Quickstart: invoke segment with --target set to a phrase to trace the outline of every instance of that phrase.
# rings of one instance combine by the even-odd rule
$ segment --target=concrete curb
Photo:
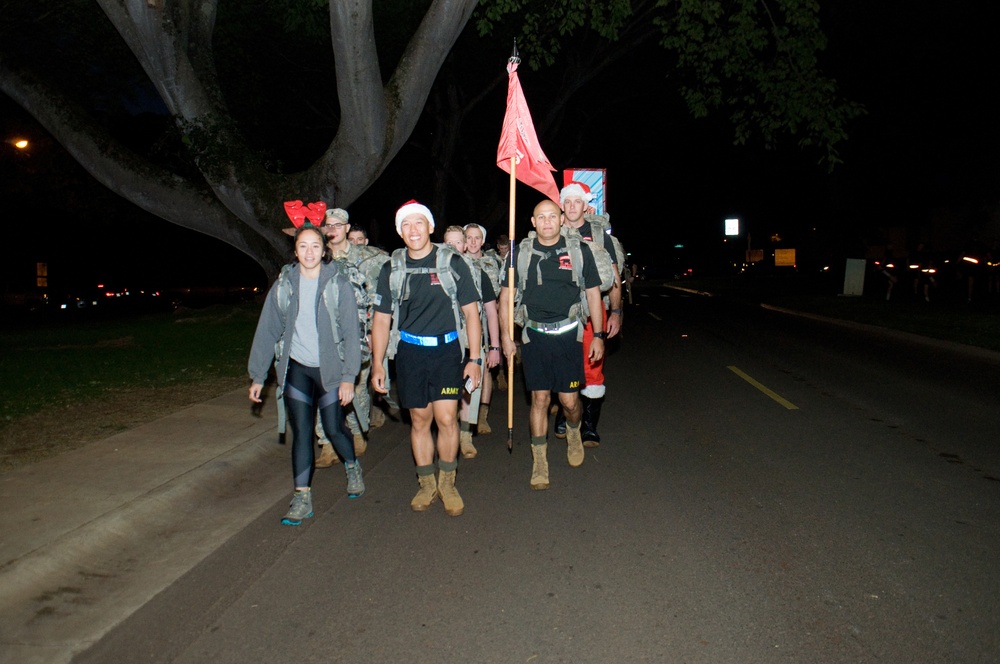
[[[0,478],[0,496],[7,508],[0,517],[0,639],[0,661],[20,664],[68,662],[212,552],[235,533],[288,494],[287,449],[277,444],[274,417],[252,418],[244,388],[113,437]]]

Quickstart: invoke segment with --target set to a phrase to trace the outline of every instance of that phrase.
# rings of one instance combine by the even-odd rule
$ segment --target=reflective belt
[[[458,331],[453,331],[442,335],[432,336],[422,336],[414,335],[400,329],[400,340],[415,345],[431,347],[446,344],[455,341],[458,337]]]
[[[547,334],[560,334],[575,328],[579,324],[578,321],[572,321],[566,318],[565,320],[553,323],[542,323],[534,321],[526,321],[527,327],[539,332]]]

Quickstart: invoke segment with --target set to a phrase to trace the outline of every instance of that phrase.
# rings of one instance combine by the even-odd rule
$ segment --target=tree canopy
[[[619,59],[643,45],[656,44],[664,57],[641,76],[671,81],[695,117],[722,111],[731,121],[736,143],[758,138],[769,147],[789,136],[825,164],[835,164],[849,124],[863,109],[839,97],[835,82],[823,76],[818,63],[826,43],[818,23],[818,3],[808,0],[637,0],[532,2],[528,0],[395,0],[249,0],[239,3],[196,0],[38,0],[31,3],[7,3],[0,24],[0,89],[44,125],[90,174],[112,191],[165,220],[220,239],[252,257],[272,276],[288,254],[281,201],[293,198],[323,199],[332,206],[348,207],[384,174],[422,121],[428,122],[441,196],[470,187],[476,168],[495,166],[461,160],[459,149],[484,99],[503,98],[503,56],[484,46],[483,35],[506,46],[516,37],[528,64],[546,75],[548,93],[536,123],[574,133],[571,101],[591,82],[609,73]]]

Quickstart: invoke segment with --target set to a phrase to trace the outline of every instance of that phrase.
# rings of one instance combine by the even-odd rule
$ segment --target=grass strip
[[[189,310],[102,321],[63,321],[56,324],[30,326],[0,331],[0,343],[5,350],[0,361],[0,429],[14,423],[20,418],[44,410],[86,403],[123,390],[167,387],[246,375],[246,363],[259,310],[256,305],[218,306],[198,310]]]

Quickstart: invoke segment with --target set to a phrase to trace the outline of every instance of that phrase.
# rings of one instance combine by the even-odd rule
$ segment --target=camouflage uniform
[[[359,322],[367,338],[370,334],[372,317],[372,297],[376,289],[378,274],[382,265],[390,259],[387,253],[377,248],[364,245],[349,244],[346,252],[335,255],[333,259],[354,288],[359,314]],[[354,408],[348,411],[346,421],[353,435],[364,434],[368,431],[371,412],[371,393],[369,383],[371,367],[370,343],[362,345],[362,362],[355,390]],[[329,444],[318,421],[316,431],[320,445]]]

